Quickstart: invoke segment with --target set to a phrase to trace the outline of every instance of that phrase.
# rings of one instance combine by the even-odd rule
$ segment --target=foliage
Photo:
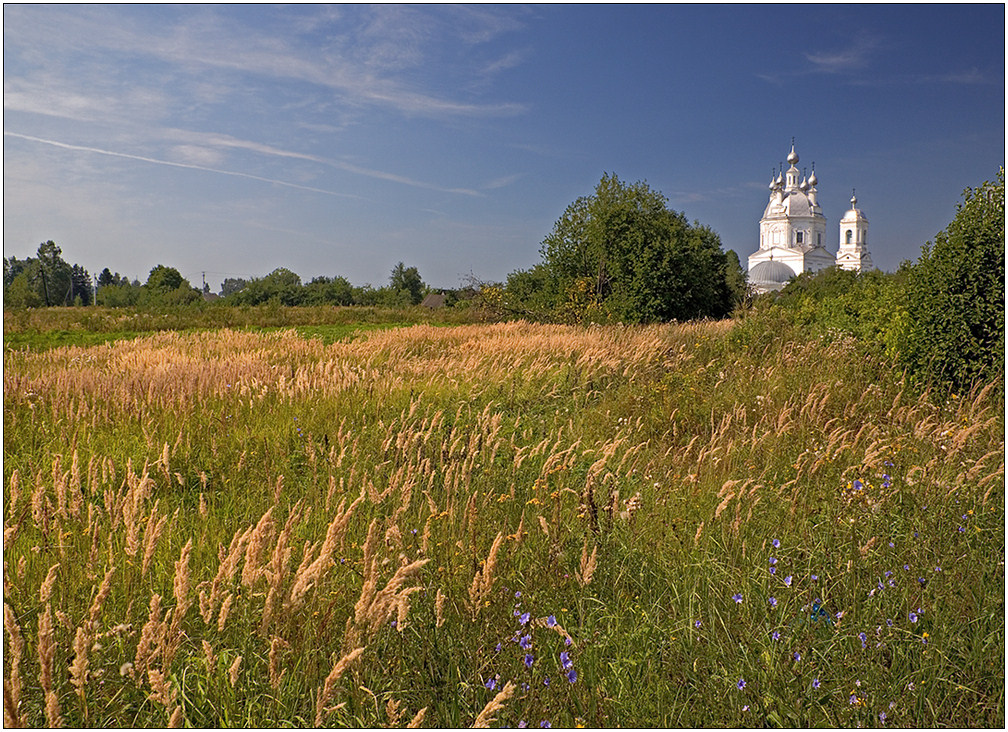
[[[422,280],[416,267],[407,268],[400,261],[393,269],[390,276],[390,286],[393,293],[404,294],[407,304],[418,305],[423,299],[426,287]]]
[[[9,307],[37,307],[41,305],[90,305],[92,298],[92,285],[90,276],[84,268],[75,264],[71,266],[63,259],[61,248],[50,240],[40,244],[35,258],[30,257],[19,261],[16,257],[4,258],[4,306]]]
[[[1005,307],[1005,180],[1003,166],[996,180],[964,191],[964,197],[951,224],[923,249],[921,257],[909,274],[907,308],[909,327],[905,357],[910,368],[923,379],[947,382],[957,389],[967,388],[977,379],[986,380],[1004,375]]]
[[[643,327],[506,324],[437,328],[421,325],[330,343],[293,332],[168,332],[87,348],[8,351],[4,358],[5,710],[7,724],[103,727],[404,726],[422,711],[423,726],[458,728],[492,716],[496,725],[627,727],[1004,727],[1004,393],[998,385],[942,400],[912,395],[897,370],[850,337],[810,338],[801,326],[749,317],[743,321]],[[333,309],[263,309],[247,317],[321,317]],[[189,308],[188,318],[246,317],[242,308]],[[59,312],[9,314],[11,319],[83,315]],[[108,322],[128,314],[96,309]]]
[[[733,293],[728,284],[728,261],[716,233],[701,224],[689,225],[684,216],[667,208],[665,197],[642,182],[626,185],[614,175],[603,175],[592,196],[579,198],[567,208],[541,246],[542,264],[528,272],[516,272],[508,279],[509,297],[516,309],[538,312],[546,319],[557,318],[564,321],[612,321],[639,323],[726,316],[733,308]]]

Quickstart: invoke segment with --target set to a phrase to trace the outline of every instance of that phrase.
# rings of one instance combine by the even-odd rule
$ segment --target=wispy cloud
[[[871,35],[863,34],[855,39],[852,45],[836,50],[805,54],[805,58],[812,64],[812,71],[826,73],[839,73],[863,68],[867,66],[876,49],[880,46],[879,40]]]
[[[170,130],[165,133],[170,137],[206,148],[241,149],[262,155],[307,161],[330,167],[354,174],[423,189],[472,196],[481,196],[479,192],[468,188],[448,187],[414,179],[394,173],[369,168],[317,155],[287,150],[264,144],[235,138],[225,134],[203,133],[184,130]]]
[[[338,197],[360,199],[360,196],[323,189],[237,171],[223,169],[190,163],[184,163],[149,157],[130,154],[98,148],[71,144],[8,131],[2,133],[6,136],[65,149],[102,155],[179,168],[189,169],[255,180],[266,183]]]

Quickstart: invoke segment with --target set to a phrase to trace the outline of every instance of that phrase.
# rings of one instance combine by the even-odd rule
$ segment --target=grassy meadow
[[[763,318],[645,327],[423,323],[360,328],[346,321],[252,322],[122,322],[4,324],[4,707],[6,724],[38,726],[668,727],[723,726],[1003,727],[1005,722],[1004,387],[1000,381],[964,394],[917,393],[893,369],[847,337],[809,339]]]

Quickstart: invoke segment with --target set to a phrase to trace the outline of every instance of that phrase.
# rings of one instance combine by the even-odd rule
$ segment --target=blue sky
[[[743,262],[755,249],[770,176],[795,142],[801,167],[815,166],[831,251],[838,247],[838,226],[853,189],[870,224],[869,246],[876,266],[892,271],[951,221],[963,189],[994,178],[1005,157],[1005,5],[519,5],[301,6],[4,5],[4,256],[29,256],[48,238],[95,275],[104,267],[143,280],[157,263],[176,267],[197,287],[204,273],[214,291],[225,277],[261,276],[283,265],[308,280],[317,275],[343,275],[355,284],[385,285],[396,262],[417,267],[428,285],[456,288],[469,274],[493,281],[538,263],[541,243],[565,208],[609,171],[627,182],[643,180],[668,198],[670,207],[714,229]]]

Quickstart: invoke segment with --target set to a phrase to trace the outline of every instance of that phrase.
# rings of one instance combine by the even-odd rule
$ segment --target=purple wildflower
[[[917,623],[918,619],[918,618],[917,614],[912,611],[909,614],[909,620],[913,623]]]
[[[698,619],[698,620],[695,621],[695,626],[698,630],[702,625],[702,621]]]
[[[880,723],[884,724],[887,716],[885,712],[884,711],[879,713],[879,717]]]
[[[739,690],[743,690],[745,688],[746,684],[744,678],[740,678],[738,682],[737,683],[737,687]]]
[[[813,689],[819,689],[820,685],[820,681],[818,678],[814,678],[816,679],[813,679],[812,684]]]
[[[560,654],[560,661],[563,669],[567,670],[571,668],[573,664],[569,657],[569,653],[566,651],[562,651]]]
[[[526,635],[522,636],[519,642],[520,647],[524,650],[528,650],[532,644],[531,639],[531,635]]]
[[[769,559],[769,563],[770,565],[774,565],[777,563],[777,559],[773,557],[770,557]]]
[[[778,569],[774,566],[771,566],[769,570],[771,574],[771,575],[775,575],[777,570]]]
[[[540,728],[551,728],[551,723],[547,720],[542,720],[540,723]]]
[[[780,633],[779,632],[775,630],[772,634],[771,638],[774,642],[778,641],[780,637]]]
[[[777,605],[777,601],[775,597],[769,597],[768,601],[771,607],[776,607]]]
[[[862,632],[858,634],[858,638],[860,639],[862,646],[863,649],[866,648],[866,633]]]
[[[789,576],[785,577],[784,582],[787,587],[790,587],[792,583],[792,575],[787,575]]]
[[[795,651],[793,654],[793,658],[795,662],[800,662],[801,658],[801,656],[799,652]]]
[[[485,687],[490,690],[494,690],[496,687],[496,679],[490,676],[484,684]]]
[[[518,728],[527,728],[527,722],[524,720],[520,720],[518,724]]]
[[[546,621],[546,625],[551,628],[555,626],[556,624],[556,620],[554,615],[549,615]]]
[[[743,601],[743,597],[741,594],[737,593],[731,598],[737,603],[735,604],[741,604]]]
[[[572,684],[576,682],[578,677],[576,669],[571,668],[566,675],[568,681]]]
[[[774,548],[779,548],[780,544],[779,540],[775,538],[775,539],[772,540],[772,544]]]
[[[534,658],[532,654],[526,654],[524,658],[524,663],[526,667],[530,669],[534,662]]]
[[[566,636],[564,641],[565,645],[569,647],[572,643],[571,637],[567,636]]]
[[[521,625],[525,625],[529,622],[530,618],[530,612],[525,612],[519,617],[519,621]]]

